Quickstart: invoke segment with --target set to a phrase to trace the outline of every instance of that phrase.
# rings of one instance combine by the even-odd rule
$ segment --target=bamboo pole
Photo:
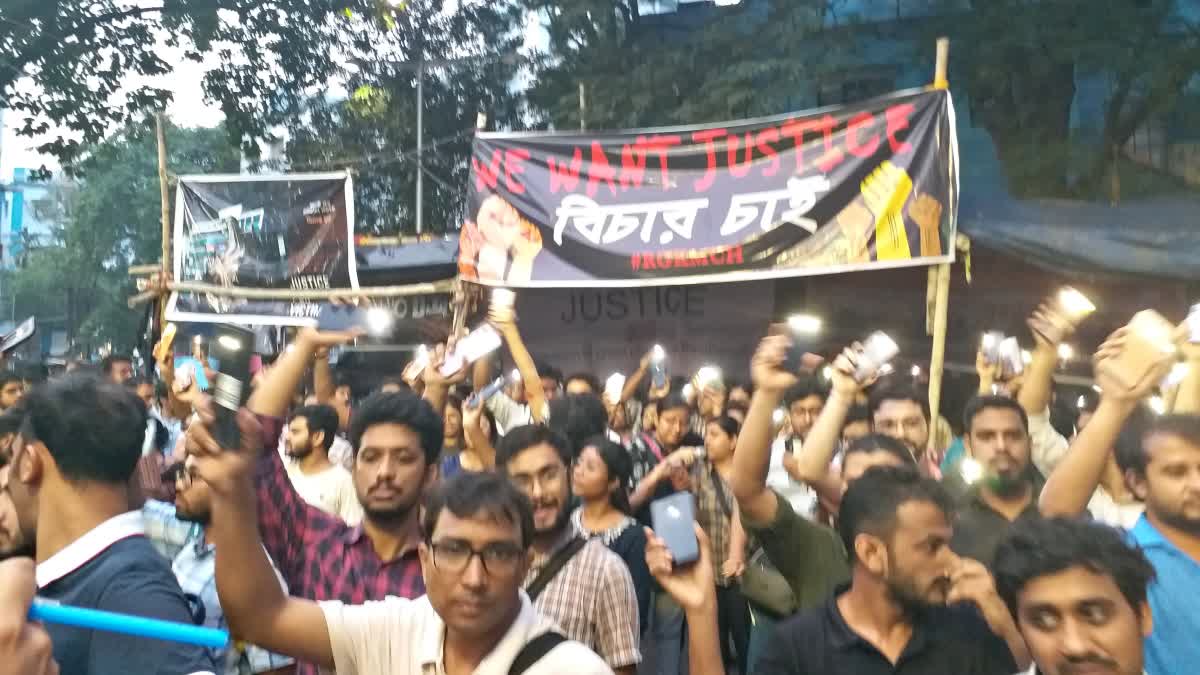
[[[386,298],[450,292],[455,288],[452,279],[436,282],[395,286],[370,287],[355,289],[301,289],[279,288],[251,288],[224,286],[206,283],[170,281],[163,285],[166,291],[186,292],[253,300],[279,300],[302,301],[345,300],[357,298]],[[160,290],[149,290],[129,298],[128,305],[134,306],[162,294]]]
[[[934,283],[933,340],[930,367],[929,401],[931,418],[931,425],[936,424],[939,415],[945,360],[945,351],[947,332],[949,292],[950,286],[950,264],[946,263],[937,266],[936,275],[930,274],[929,281]],[[949,42],[948,38],[938,38],[937,43],[935,73],[933,85],[934,89],[948,89],[947,74],[948,70]]]
[[[166,146],[163,113],[160,111],[155,114],[157,143],[157,152],[158,174],[160,186],[161,230],[161,239],[162,253],[160,273],[164,281],[169,278],[170,252],[170,222],[169,189],[167,174],[167,163]],[[160,298],[159,313],[159,327],[165,326],[166,316],[167,298],[165,294]]]

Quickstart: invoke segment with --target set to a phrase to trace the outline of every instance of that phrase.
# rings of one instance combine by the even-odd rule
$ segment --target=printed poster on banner
[[[484,284],[517,287],[574,287],[704,283],[796,276],[938,263],[953,261],[958,193],[958,158],[953,106],[948,90],[904,91],[860,104],[723,124],[610,132],[480,134],[473,143],[467,219],[460,234],[460,276]]]
[[[348,172],[264,176],[244,175],[181,176],[175,201],[174,279],[230,287],[284,289],[358,288],[353,232],[354,223],[352,181]],[[250,300],[212,293],[173,293],[167,306],[170,321],[224,322],[260,325],[316,325],[324,303],[320,301]]]

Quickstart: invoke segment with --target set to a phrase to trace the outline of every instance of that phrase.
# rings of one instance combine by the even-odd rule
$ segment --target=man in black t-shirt
[[[851,484],[843,498],[837,528],[853,563],[851,584],[838,588],[825,606],[813,609],[778,626],[773,640],[764,650],[754,671],[755,675],[869,675],[880,672],[895,675],[1009,675],[1029,665],[1029,655],[1006,605],[998,596],[990,575],[981,563],[956,556],[951,550],[951,498],[937,482],[922,477],[912,467],[875,467]]]
[[[8,488],[22,533],[36,544],[36,578],[39,597],[75,606],[186,623],[194,622],[191,610],[169,566],[145,538],[141,512],[130,508],[130,483],[141,452],[146,423],[145,407],[127,388],[90,375],[70,375],[34,391],[26,399],[23,424],[16,439]],[[46,627],[52,639],[54,656],[63,673],[103,674],[116,673],[179,675],[216,672],[207,651],[199,647],[51,624]]]

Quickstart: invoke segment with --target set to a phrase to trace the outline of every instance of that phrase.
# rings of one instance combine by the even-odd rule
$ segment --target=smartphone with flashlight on
[[[447,356],[440,370],[441,374],[446,377],[450,377],[469,364],[499,349],[502,344],[502,337],[499,333],[491,324],[485,323],[457,342],[453,352]]]
[[[1121,386],[1131,389],[1136,388],[1157,364],[1176,353],[1177,349],[1173,341],[1174,326],[1161,315],[1153,310],[1144,310],[1135,314],[1128,325],[1128,335],[1123,349],[1117,356],[1099,361],[1097,368],[1118,382]]]
[[[822,322],[820,318],[805,314],[795,314],[788,317],[787,325],[791,338],[791,344],[787,350],[783,366],[786,371],[794,373],[799,372],[802,366],[804,354],[812,348],[815,339],[822,329]]]
[[[1063,325],[1054,321],[1036,321],[1031,328],[1049,343],[1056,344],[1062,341],[1070,330],[1090,314],[1095,311],[1096,307],[1087,297],[1077,290],[1071,287],[1062,287],[1048,303],[1053,313],[1069,325]]]
[[[254,332],[241,327],[227,324],[221,324],[216,327],[209,349],[209,357],[216,361],[217,376],[211,386],[215,417],[213,435],[222,448],[235,448],[240,446],[240,433],[236,420],[238,410],[244,406],[250,395],[251,363],[255,342]]]
[[[895,341],[882,331],[876,331],[868,336],[862,343],[862,349],[858,352],[857,364],[853,377],[861,385],[866,383],[881,373],[883,369],[893,358],[899,354],[899,347]]]

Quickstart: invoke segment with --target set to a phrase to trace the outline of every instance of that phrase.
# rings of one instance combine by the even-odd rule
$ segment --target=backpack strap
[[[556,647],[568,639],[557,632],[547,632],[537,637],[525,644],[517,655],[509,670],[507,675],[521,675],[544,657]]]
[[[561,570],[587,543],[586,539],[576,536],[566,545],[553,555],[546,565],[538,574],[526,590],[531,602],[535,601],[538,596]]]

